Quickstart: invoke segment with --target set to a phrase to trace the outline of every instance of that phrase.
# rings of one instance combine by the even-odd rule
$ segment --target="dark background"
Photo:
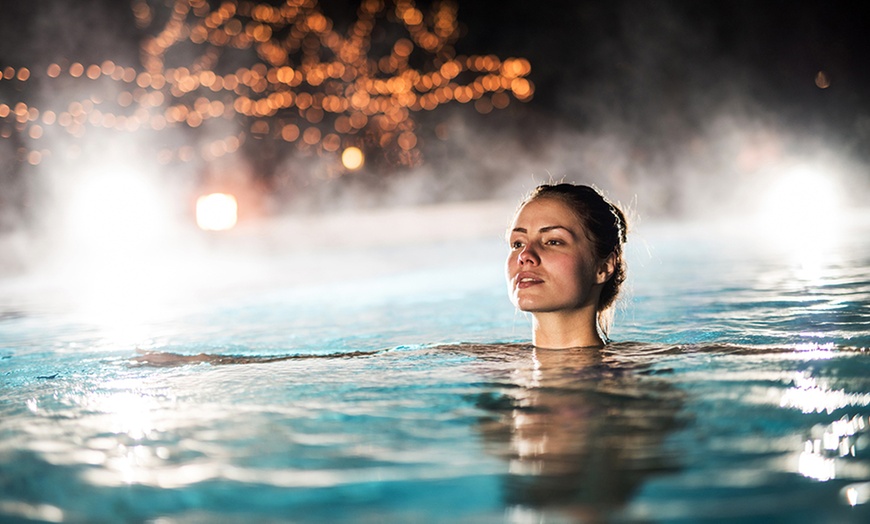
[[[536,111],[579,128],[606,125],[606,119],[616,118],[632,124],[655,127],[662,116],[682,119],[687,126],[700,117],[696,108],[731,99],[740,99],[772,109],[794,123],[819,121],[847,126],[857,112],[866,113],[870,96],[870,69],[866,53],[870,50],[870,19],[862,2],[764,1],[735,0],[712,2],[682,0],[585,2],[566,0],[541,1],[458,1],[458,17],[465,29],[456,46],[458,53],[527,57],[532,63],[536,94],[530,106]],[[118,0],[34,0],[26,2],[3,0],[0,21],[0,65],[36,69],[63,58],[96,64],[108,57],[137,66],[138,40],[145,32],[135,28],[129,2]],[[322,1],[320,7],[339,27],[353,19],[358,3],[348,0]],[[813,80],[819,71],[825,71],[830,79],[829,89],[818,89]],[[423,10],[432,2],[417,2]]]

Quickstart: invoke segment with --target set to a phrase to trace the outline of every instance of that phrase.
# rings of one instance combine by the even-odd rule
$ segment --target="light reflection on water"
[[[859,217],[852,220],[854,226],[830,231],[826,235],[779,239],[766,236],[749,222],[736,226],[699,226],[695,229],[677,225],[672,230],[662,227],[649,243],[651,254],[646,256],[644,243],[632,246],[631,272],[633,297],[631,305],[623,314],[622,328],[627,339],[675,343],[706,342],[795,346],[805,344],[870,347],[867,327],[870,323],[870,280],[866,269],[870,266],[870,249],[866,240],[870,225]],[[645,241],[647,232],[640,232],[640,240]]]
[[[146,318],[129,330],[46,308],[24,308],[10,300],[0,324],[0,484],[0,516],[71,522],[164,519],[170,522],[425,520],[429,521],[764,520],[863,522],[870,512],[870,330],[870,235],[845,236],[816,259],[784,257],[780,248],[734,234],[713,238],[675,226],[638,232],[655,249],[632,248],[632,290],[617,318],[612,338],[621,341],[602,353],[534,351],[522,345],[431,347],[437,343],[521,341],[528,337],[527,319],[510,310],[501,281],[502,247],[497,239],[465,244],[453,252],[473,253],[474,257],[445,257],[445,245],[394,249],[389,255],[415,260],[398,272],[297,287],[282,283]],[[385,350],[364,357],[303,359],[232,366],[193,365],[164,369],[130,366],[136,348],[187,353],[327,355],[362,350]]]

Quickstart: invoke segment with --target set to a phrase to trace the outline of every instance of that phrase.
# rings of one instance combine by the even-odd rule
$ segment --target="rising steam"
[[[668,216],[690,220],[747,213],[768,206],[779,179],[807,165],[841,196],[832,209],[859,204],[868,187],[866,160],[855,148],[870,128],[865,107],[834,122],[820,119],[817,109],[841,88],[837,76],[818,67],[808,69],[801,97],[788,93],[789,107],[775,106],[779,86],[760,77],[765,70],[751,60],[751,42],[729,54],[717,51],[717,36],[730,29],[757,39],[740,14],[721,6],[705,17],[677,3],[662,3],[655,10],[629,2],[607,7],[517,6],[518,12],[473,4],[418,6],[410,1],[352,3],[342,13],[312,1],[298,3],[302,17],[267,3],[212,9],[207,2],[183,1],[170,10],[160,2],[66,2],[55,0],[41,10],[12,7],[1,29],[10,37],[0,47],[1,154],[16,159],[0,168],[2,189],[0,269],[7,272],[77,260],[130,261],[213,242],[196,229],[196,198],[209,193],[230,193],[237,200],[239,227],[251,233],[258,219],[273,240],[276,231],[263,218],[304,220],[307,214],[346,216],[349,210],[389,209],[464,201],[513,202],[537,184],[554,179],[596,184],[617,201],[633,202],[642,217]],[[380,70],[369,77],[347,71],[349,55],[338,70],[336,55],[368,51]],[[274,35],[293,32],[298,55],[276,45]],[[320,88],[331,80],[346,88],[336,94]],[[358,228],[344,227],[347,242],[356,242]],[[498,14],[501,31],[490,29]]]

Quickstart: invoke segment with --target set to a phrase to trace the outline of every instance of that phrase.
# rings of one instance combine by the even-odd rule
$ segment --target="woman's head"
[[[589,186],[562,183],[538,186],[521,204],[514,219],[511,235],[512,252],[508,262],[509,280],[512,272],[516,276],[535,264],[546,264],[546,256],[558,261],[558,254],[565,252],[560,239],[554,240],[545,235],[534,238],[530,236],[537,231],[545,232],[579,230],[576,249],[582,251],[579,258],[586,258],[589,262],[578,263],[576,272],[583,273],[593,272],[594,276],[575,279],[568,284],[572,286],[582,286],[594,288],[592,297],[599,327],[606,332],[609,322],[608,310],[614,304],[626,274],[623,252],[623,245],[626,240],[626,221],[623,212],[595,189]],[[532,283],[537,271],[533,269],[526,280]],[[537,225],[529,221],[537,218],[544,220]],[[526,309],[515,299],[519,308],[534,312],[534,309]],[[545,285],[536,290],[540,295],[545,289]],[[541,267],[540,272],[549,271],[551,267]],[[586,265],[593,269],[585,271]],[[514,292],[520,291],[516,286]]]

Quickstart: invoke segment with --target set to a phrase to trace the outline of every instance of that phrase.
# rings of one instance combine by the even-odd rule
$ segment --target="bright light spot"
[[[134,248],[142,245],[142,240],[150,240],[159,235],[163,225],[162,220],[161,195],[143,177],[129,173],[104,171],[87,177],[80,181],[68,196],[69,221],[68,226],[74,236],[79,252],[84,245],[97,251],[113,250],[121,244],[126,248]]]
[[[159,407],[159,402],[153,397],[130,391],[120,391],[109,395],[95,395],[92,400],[94,407],[108,417],[98,419],[104,425],[103,429],[111,433],[118,434],[122,433],[128,435],[131,439],[141,440],[147,437],[154,429],[155,424],[152,414],[155,409]]]
[[[805,449],[800,455],[798,461],[798,472],[806,477],[822,481],[827,481],[836,478],[835,460],[826,457],[820,453],[820,443],[817,441],[807,441],[805,444]]]
[[[204,230],[218,231],[230,229],[235,226],[237,219],[238,206],[236,199],[232,195],[221,193],[214,193],[208,195],[202,196],[197,199],[196,208],[196,218],[198,226]]]
[[[870,405],[870,394],[848,392],[842,389],[833,390],[813,377],[808,377],[797,373],[793,379],[795,386],[783,392],[779,400],[780,407],[798,409],[805,413],[821,413],[826,412],[830,414],[839,409],[856,406],[863,407]]]
[[[71,178],[57,203],[58,224],[56,253],[45,260],[43,270],[53,289],[57,286],[56,300],[68,304],[74,312],[91,324],[99,326],[103,343],[116,347],[126,344],[137,344],[151,332],[147,324],[166,310],[164,297],[178,292],[177,271],[171,264],[171,246],[175,238],[175,229],[166,186],[155,183],[154,176],[128,168],[119,151],[91,163],[88,171]]]
[[[364,164],[364,154],[358,147],[347,147],[342,153],[341,160],[346,169],[353,171],[359,169]]]
[[[766,199],[763,203],[763,213],[769,224],[781,229],[809,228],[816,231],[832,224],[840,212],[841,200],[838,187],[832,178],[805,166],[794,170],[778,179],[770,188]]]
[[[851,506],[855,506],[861,504],[865,504],[870,502],[870,482],[863,482],[861,483],[854,483],[843,488],[840,493],[845,502]]]
[[[780,248],[799,267],[822,269],[825,254],[831,252],[830,247],[841,240],[845,213],[841,189],[835,177],[822,170],[814,169],[807,164],[795,168],[774,180],[763,197],[760,210],[753,224],[771,246]]]

